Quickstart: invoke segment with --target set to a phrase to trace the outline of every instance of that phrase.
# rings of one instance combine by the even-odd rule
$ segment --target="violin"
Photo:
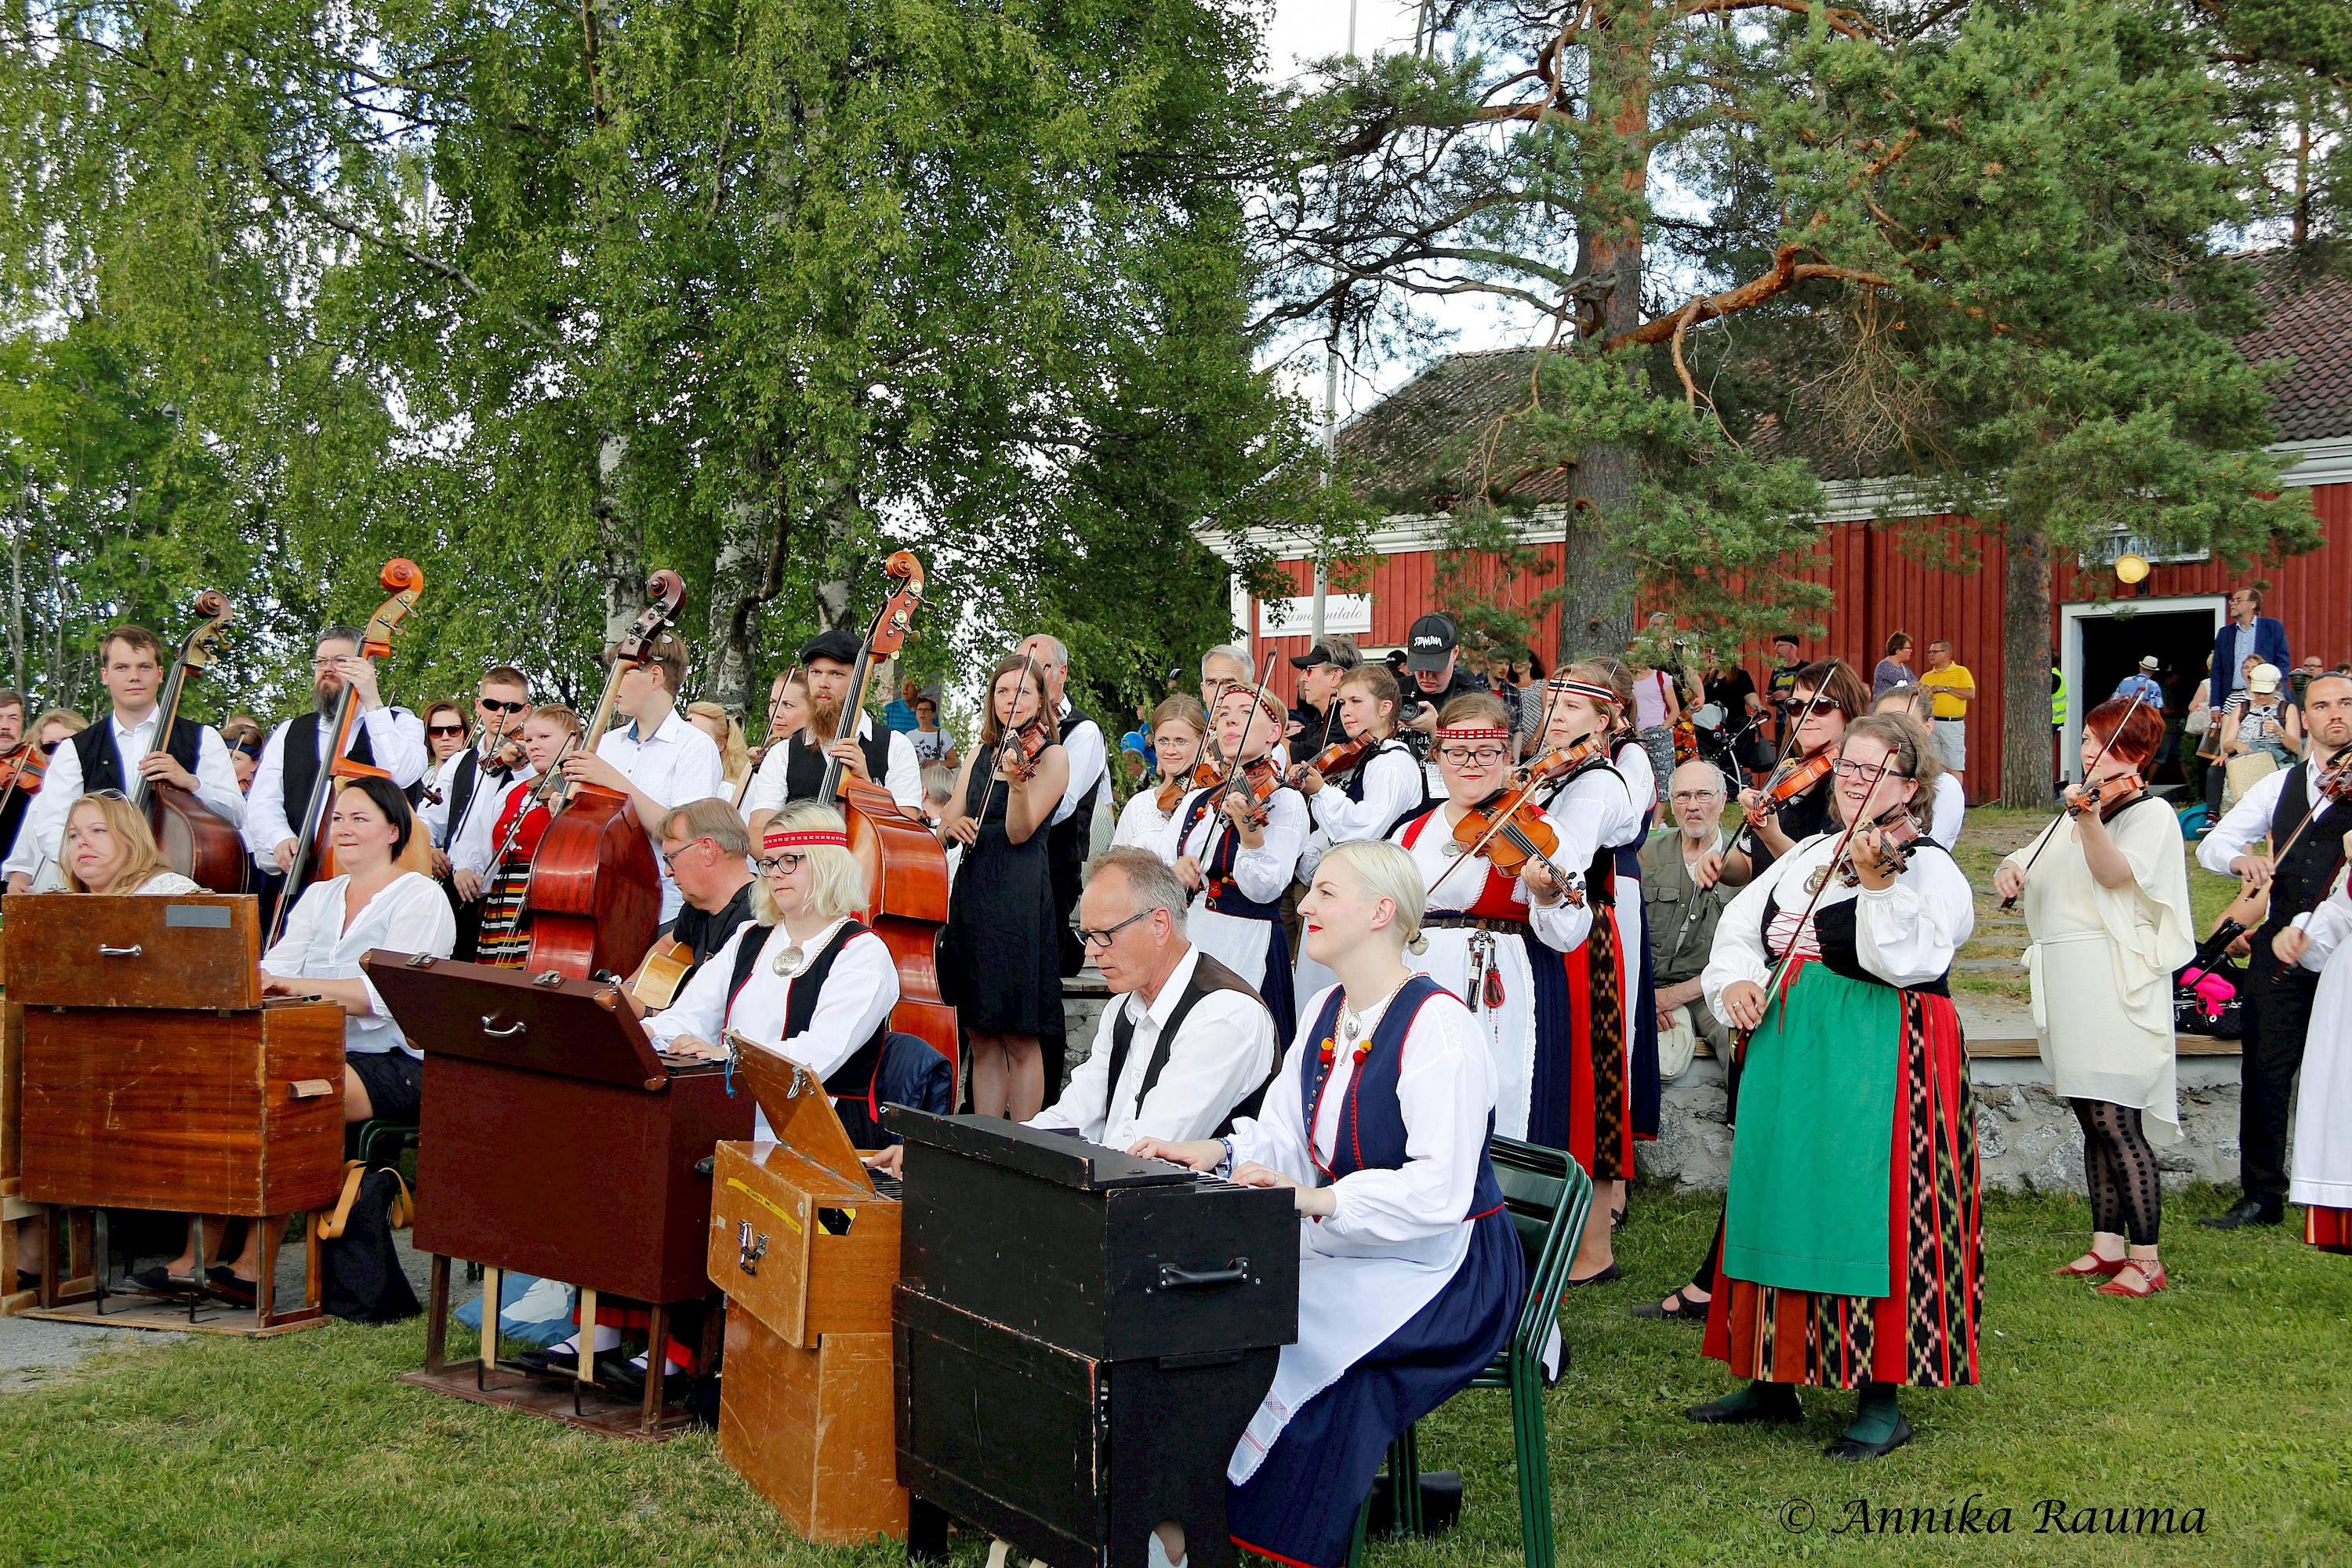
[[[1283,773],[1269,757],[1261,757],[1254,761],[1243,763],[1230,783],[1226,784],[1221,798],[1239,796],[1248,804],[1239,821],[1251,831],[1262,827],[1266,820],[1266,805],[1285,783]]]
[[[1610,738],[1604,734],[1596,734],[1565,746],[1549,747],[1525,764],[1520,771],[1523,783],[1531,789],[1564,781],[1580,770],[1595,763],[1609,761]]]
[[[1295,775],[1308,768],[1323,776],[1326,782],[1334,782],[1366,761],[1381,744],[1381,737],[1371,734],[1327,745],[1308,763],[1294,765],[1290,772]]]
[[[0,755],[0,806],[5,806],[6,796],[19,794],[29,795],[38,793],[51,755],[28,736],[8,752]]]
[[[1908,802],[1893,805],[1866,825],[1881,834],[1880,853],[1882,864],[1898,878],[1907,868],[1909,853],[1925,833]],[[1861,885],[1861,872],[1855,862],[1853,849],[1850,845],[1836,863],[1836,874],[1841,885],[1851,888]]]
[[[2101,780],[2092,786],[2071,786],[2064,793],[2064,811],[2069,817],[2078,819],[2087,812],[2097,811],[2104,821],[2108,809],[2137,797],[2145,787],[2137,774],[2126,773]]]
[[[1776,768],[1759,792],[1761,798],[1749,815],[1758,816],[1769,816],[1809,792],[1832,773],[1836,760],[1826,749],[1809,758],[1788,760]]]
[[[997,765],[1006,777],[1024,783],[1034,777],[1039,758],[1058,738],[1055,731],[1040,713],[1005,734],[999,742]]]
[[[1192,789],[1211,786],[1222,780],[1222,771],[1204,760],[1195,763],[1194,768],[1168,776],[1156,791],[1155,803],[1163,816],[1172,814],[1186,794]]]
[[[1452,833],[1464,858],[1482,854],[1495,869],[1507,877],[1519,877],[1531,860],[1541,864],[1559,884],[1569,902],[1580,906],[1585,902],[1581,873],[1563,872],[1549,858],[1559,851],[1559,836],[1532,799],[1532,784],[1501,793],[1465,811]]]

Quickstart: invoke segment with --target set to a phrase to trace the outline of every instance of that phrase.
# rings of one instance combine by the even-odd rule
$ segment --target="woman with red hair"
[[[2164,1288],[2166,1278],[2158,1253],[2160,1198],[2155,1148],[2181,1141],[2176,1095],[2173,977],[2196,952],[2183,843],[2173,812],[2143,788],[2143,773],[2164,737],[2163,714],[2142,700],[2110,700],[2085,716],[2082,746],[2084,783],[2068,795],[2068,809],[2046,831],[2005,860],[1996,872],[1995,889],[2004,899],[2020,894],[2032,943],[2025,953],[2042,1058],[2081,1122],[2094,1226],[2090,1250],[2056,1272],[2093,1279],[2104,1294],[2140,1298]]]

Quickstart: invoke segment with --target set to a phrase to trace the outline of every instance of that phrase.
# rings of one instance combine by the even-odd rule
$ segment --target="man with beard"
[[[861,645],[855,633],[833,629],[812,637],[800,651],[800,667],[809,698],[809,721],[784,742],[770,748],[742,803],[753,842],[761,839],[767,819],[789,801],[816,798],[830,755],[841,759],[845,773],[882,786],[910,816],[920,818],[924,801],[920,761],[908,734],[884,726],[878,732],[869,714],[859,713],[854,738],[837,741],[843,703],[853,699],[851,684]]]
[[[361,654],[362,636],[355,628],[331,627],[320,634],[312,662],[314,710],[280,723],[267,741],[248,792],[243,830],[246,842],[271,889],[277,889],[294,860],[302,818],[320,772],[333,761],[325,754],[338,708],[347,685],[357,697],[357,714],[342,754],[352,761],[383,770],[403,791],[414,790],[425,773],[428,755],[422,721],[413,711],[385,706],[378,691],[376,667]],[[265,894],[265,922],[271,896]]]

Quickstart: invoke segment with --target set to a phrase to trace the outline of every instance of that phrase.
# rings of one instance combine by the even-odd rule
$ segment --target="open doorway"
[[[2183,779],[2178,745],[2179,721],[2185,716],[2197,682],[2204,678],[2216,633],[2226,617],[2226,599],[2220,595],[2063,605],[2061,608],[2061,664],[2070,698],[2063,752],[2065,776],[2072,781],[2081,773],[2079,752],[2082,716],[2108,698],[2151,655],[2158,661],[2158,679],[2165,686],[2171,741],[2151,784],[2180,784]]]

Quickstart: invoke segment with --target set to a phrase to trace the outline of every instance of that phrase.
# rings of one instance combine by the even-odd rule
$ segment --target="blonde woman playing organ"
[[[646,1033],[657,1048],[688,1056],[725,1057],[724,1036],[729,1030],[753,1047],[775,1051],[810,1069],[823,1081],[854,1144],[870,1149],[883,1143],[877,1086],[887,1042],[888,1017],[900,994],[895,964],[884,942],[854,917],[866,894],[866,875],[850,848],[845,820],[834,808],[811,802],[789,803],[771,818],[763,834],[751,901],[754,917],[696,971],[674,1005],[646,1019]],[[759,1139],[772,1136],[762,1117],[754,1131]]]
[[[1251,764],[1268,770],[1281,765],[1269,756],[1282,738],[1287,714],[1271,695],[1234,687],[1219,699],[1213,714],[1220,755],[1239,758],[1243,769],[1231,794],[1221,784],[1193,791],[1181,803],[1155,847],[1187,888],[1197,890],[1187,923],[1193,942],[1256,987],[1276,1022],[1278,1039],[1286,1040],[1297,1016],[1287,939],[1281,919],[1281,902],[1297,869],[1308,828],[1306,805],[1296,789],[1276,786],[1268,801],[1255,808],[1242,797]]]
[[[1233,1540],[1249,1550],[1307,1568],[1333,1568],[1347,1561],[1356,1517],[1390,1442],[1468,1384],[1508,1337],[1524,1286],[1523,1256],[1488,1157],[1496,1094],[1495,1066],[1479,1026],[1458,998],[1406,963],[1426,893],[1413,859],[1391,844],[1362,840],[1336,847],[1324,858],[1299,908],[1307,952],[1340,979],[1308,1002],[1307,1019],[1268,1089],[1262,1115],[1236,1121],[1230,1139],[1180,1142],[1144,1139],[1131,1150],[1254,1186],[1291,1189],[1301,1222],[1298,1339],[1282,1349],[1273,1385],[1228,1462],[1227,1521]],[[1159,1553],[1181,1565],[1188,1550],[1179,1527],[1159,1526]]]

